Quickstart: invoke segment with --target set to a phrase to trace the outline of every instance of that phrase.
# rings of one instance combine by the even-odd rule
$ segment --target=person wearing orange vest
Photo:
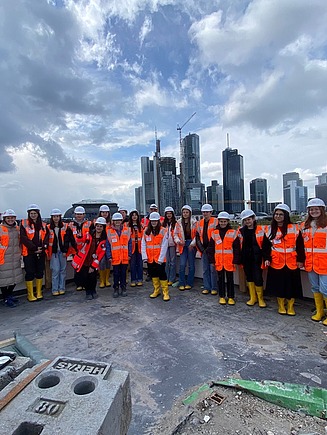
[[[48,228],[41,218],[40,209],[36,204],[32,204],[27,207],[28,218],[21,221],[20,228],[20,239],[22,246],[22,252],[25,270],[25,280],[27,291],[27,299],[31,302],[43,299],[42,291],[43,277],[45,265],[45,253],[48,243]],[[33,291],[33,282],[34,278],[36,283],[36,298]]]
[[[176,226],[177,221],[175,215],[174,209],[169,206],[165,208],[164,222],[163,220],[162,226],[167,229],[168,239],[168,247],[166,255],[166,272],[169,286],[173,285],[176,278],[176,244],[174,240],[174,233]]]
[[[266,306],[263,295],[263,283],[262,270],[265,261],[270,259],[269,253],[269,242],[261,226],[257,225],[255,213],[251,210],[242,210],[241,217],[243,226],[239,230],[238,235],[241,251],[240,258],[240,262],[243,266],[250,295],[250,300],[245,303],[249,306],[253,306],[258,302],[259,308],[265,308]]]
[[[131,257],[132,251],[131,231],[129,227],[123,223],[123,217],[121,213],[114,213],[112,217],[112,225],[107,234],[106,249],[106,257],[111,261],[113,268],[113,274],[114,280],[113,289],[114,287],[113,297],[116,298],[120,295],[124,297],[127,297],[126,282],[126,276],[128,264]],[[119,286],[121,291],[119,292]]]
[[[104,256],[101,261],[100,265],[99,274],[100,279],[99,288],[103,288],[112,286],[109,280],[110,276],[110,268],[111,266],[109,260]],[[100,206],[99,211],[98,217],[102,217],[106,219],[106,231],[108,231],[111,226],[111,220],[110,209],[108,205],[105,204]],[[95,219],[93,223],[91,224],[90,229],[94,228],[95,223],[96,219]]]
[[[77,247],[77,252],[82,248],[83,242],[85,238],[86,233],[88,233],[91,225],[91,221],[85,220],[85,208],[82,206],[77,206],[74,210],[74,219],[69,225],[73,233]],[[75,269],[74,279],[76,286],[76,291],[82,291],[83,287],[81,283],[82,276]]]
[[[303,266],[305,258],[303,239],[300,231],[298,225],[291,223],[290,216],[290,208],[285,204],[278,204],[274,210],[271,225],[266,228],[266,234],[271,243],[271,259],[266,261],[265,264],[268,268],[266,287],[266,291],[277,296],[278,312],[283,315],[287,314],[291,316],[295,316],[294,306],[295,298],[302,296],[302,288],[300,270]],[[287,306],[285,309],[285,302],[287,302]]]
[[[196,230],[196,244],[197,248],[200,253],[202,258],[203,278],[203,287],[202,294],[208,294],[217,295],[218,291],[217,278],[217,272],[214,265],[210,263],[209,259],[210,255],[208,248],[212,233],[218,224],[218,220],[212,216],[213,209],[211,204],[204,204],[201,209],[202,215],[203,213],[203,218],[198,222]]]
[[[182,291],[191,289],[194,283],[195,265],[195,260],[196,250],[195,246],[196,242],[195,238],[197,221],[192,215],[192,208],[188,205],[184,205],[181,210],[182,216],[177,222],[174,234],[174,239],[177,246],[180,256],[179,279],[179,290]],[[188,264],[188,275],[186,281],[185,273],[186,267]]]
[[[149,222],[147,227],[144,232],[141,244],[142,256],[143,263],[147,263],[148,268],[148,272],[153,281],[154,291],[150,294],[150,298],[155,298],[159,296],[162,290],[164,302],[170,300],[168,283],[165,268],[165,259],[168,246],[168,239],[167,230],[161,226],[159,213],[154,212],[149,215]]]
[[[324,299],[327,307],[327,216],[324,201],[319,198],[312,198],[307,205],[308,214],[302,229],[302,234],[304,242],[305,252],[306,257],[304,266],[307,271],[313,294],[317,313],[310,318],[315,321],[320,321],[325,317],[324,306]],[[327,317],[322,323],[327,327]]]
[[[3,220],[0,226],[0,288],[5,305],[9,307],[15,307],[19,300],[13,296],[13,291],[17,283],[21,282],[23,279],[21,264],[21,251],[19,235],[19,229],[16,222],[16,214],[12,209],[8,209],[2,214]]]
[[[239,260],[235,260],[235,256],[239,253],[239,244],[237,243],[238,237],[238,231],[231,228],[230,221],[230,215],[226,212],[223,211],[218,214],[218,224],[216,228],[212,233],[209,247],[212,247],[214,251],[214,261],[210,260],[210,264],[214,262],[218,277],[219,299],[219,304],[224,305],[226,304],[226,294],[225,281],[227,281],[227,301],[228,305],[235,305],[235,300],[234,279],[233,275],[236,268],[235,263],[239,263]]]
[[[148,227],[149,221],[149,217],[152,212],[158,212],[158,206],[154,203],[150,205],[149,209],[149,213],[141,219],[141,224],[144,230],[145,229]],[[162,221],[162,218],[159,219]]]
[[[51,214],[50,223],[48,224],[49,236],[49,240],[47,252],[47,256],[50,261],[50,267],[52,274],[52,295],[56,296],[65,294],[66,282],[67,253],[70,245],[75,251],[77,248],[76,243],[71,229],[67,223],[63,223],[61,218],[63,213],[58,209],[52,209]]]
[[[81,284],[86,292],[86,300],[91,300],[97,298],[96,286],[97,282],[97,270],[99,269],[99,265],[106,251],[106,220],[102,217],[98,217],[95,223],[95,228],[89,232],[86,232],[81,238],[78,251],[74,256],[72,262],[72,266],[79,274]]]
[[[131,233],[132,247],[132,252],[130,261],[131,283],[131,287],[139,286],[143,286],[143,265],[141,251],[141,242],[143,235],[143,230],[141,224],[140,217],[138,211],[134,209],[130,211],[128,225],[130,229]]]

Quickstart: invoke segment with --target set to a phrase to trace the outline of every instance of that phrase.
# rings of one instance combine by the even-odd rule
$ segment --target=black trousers
[[[0,290],[1,288],[2,297],[4,301],[9,297],[13,295],[13,289],[15,288],[16,284],[13,284],[13,285],[1,287]]]
[[[219,297],[224,298],[226,297],[226,292],[225,279],[227,282],[227,297],[230,298],[234,299],[235,295],[234,288],[233,271],[227,271],[224,269],[220,270],[222,271],[217,271],[218,277],[218,281]]]
[[[120,285],[122,290],[126,290],[126,276],[128,264],[120,264],[118,265],[113,265],[113,276],[114,280],[113,287],[118,290]]]
[[[155,262],[151,263],[148,263],[148,272],[150,277],[153,278],[158,278],[162,281],[168,280],[167,279],[167,277],[165,269],[166,267],[166,263],[162,263],[161,265]]]
[[[36,278],[37,279],[42,279],[43,277],[45,265],[45,254],[27,254],[29,255],[23,257],[24,264],[25,270],[25,281],[31,281]]]
[[[263,280],[262,273],[261,264],[262,263],[258,264],[255,262],[250,262],[248,263],[243,265],[245,276],[246,274],[246,281],[249,282],[254,282],[257,287],[263,286]]]
[[[95,294],[96,292],[97,276],[97,272],[98,271],[94,270],[91,272],[89,272],[89,266],[83,266],[78,274],[80,279],[80,285],[84,287],[86,292],[86,294]]]

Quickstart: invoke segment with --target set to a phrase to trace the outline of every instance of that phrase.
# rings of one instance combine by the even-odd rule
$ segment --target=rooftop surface
[[[295,305],[296,317],[282,316],[277,313],[277,305],[274,298],[266,296],[267,308],[249,307],[245,304],[247,296],[236,290],[236,306],[219,306],[217,296],[201,294],[201,283],[199,279],[192,290],[182,292],[175,288],[170,289],[171,301],[163,302],[160,297],[154,300],[149,298],[152,287],[151,283],[147,283],[142,287],[128,288],[128,297],[113,299],[112,288],[98,289],[99,299],[86,302],[84,292],[76,292],[74,284],[68,284],[66,295],[54,297],[46,290],[44,301],[29,303],[24,296],[20,298],[20,305],[12,310],[0,304],[0,341],[13,337],[13,330],[23,335],[48,358],[54,359],[57,355],[113,363],[114,368],[126,370],[130,373],[133,405],[133,415],[129,435],[144,435],[176,401],[199,384],[232,376],[239,376],[244,379],[283,381],[327,388],[327,328],[310,320],[314,306],[312,300],[298,300]]]

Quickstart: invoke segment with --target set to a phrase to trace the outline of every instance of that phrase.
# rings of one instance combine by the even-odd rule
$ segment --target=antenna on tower
[[[227,148],[230,148],[230,142],[229,138],[229,134],[228,132],[226,136],[228,137],[226,137],[227,143]]]

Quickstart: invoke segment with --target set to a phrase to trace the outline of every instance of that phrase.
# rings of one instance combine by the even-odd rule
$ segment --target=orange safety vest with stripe
[[[82,239],[82,246],[80,250],[74,256],[72,260],[72,267],[78,272],[80,271],[84,263],[90,249],[92,236],[87,232]],[[106,250],[106,240],[102,240],[98,245],[95,253],[93,256],[93,261],[91,265],[94,269],[99,269],[99,264],[105,254]]]
[[[91,222],[86,220],[87,221],[83,221],[82,229],[81,232],[81,236],[78,235],[79,232],[77,226],[74,225],[74,221],[70,222],[68,224],[72,231],[76,242],[77,247],[77,251],[79,251],[82,247],[85,236],[89,231],[90,225],[91,227]],[[74,254],[76,253],[75,249],[71,247],[68,250],[67,255]]]
[[[177,245],[177,249],[180,254],[184,251],[183,250],[185,243],[185,236],[182,223],[182,219],[179,219],[176,224],[174,232],[174,236],[175,242]],[[194,239],[196,235],[197,222],[194,217],[192,220],[191,218],[191,237],[192,241]],[[179,243],[176,242],[179,241]]]
[[[223,239],[221,237],[218,228],[212,232],[212,236],[211,236],[215,243],[215,267],[217,271],[221,271],[223,268],[227,271],[234,271],[237,269],[233,263],[233,243],[237,236],[237,230],[230,229],[226,231],[225,235]]]
[[[211,217],[208,224],[207,231],[208,236],[208,240],[210,240],[212,233],[216,228],[218,224],[218,219],[213,217]],[[197,222],[196,229],[196,230],[199,235],[201,243],[203,243],[203,235],[204,223],[204,219],[202,218],[201,220]]]
[[[327,227],[323,228],[319,227],[313,233],[313,229],[311,227],[307,229],[303,228],[302,231],[303,241],[304,239],[305,255],[306,257],[304,267],[307,272],[313,271],[319,274],[327,275]]]
[[[146,250],[147,258],[148,263],[158,262],[160,255],[162,242],[163,242],[164,237],[166,237],[166,228],[161,227],[159,233],[155,236],[152,232],[148,235],[144,233],[143,238],[145,242],[146,246]],[[166,260],[167,259],[162,260],[165,262]]]
[[[138,240],[137,244],[138,248],[138,252],[141,253],[141,242],[143,235],[144,229],[143,231],[142,227],[140,231],[137,227],[137,231],[134,230],[134,228],[130,228],[131,230],[132,249],[132,255],[135,251],[136,239],[136,232],[137,234],[137,240]]]
[[[48,247],[46,251],[48,260],[49,259],[51,259],[52,253],[52,249],[54,241],[55,236],[55,232],[54,230],[50,228],[50,224],[47,225],[49,232],[49,238]],[[67,223],[63,223],[63,227],[59,228],[59,230],[61,237],[62,243],[64,243],[64,240],[68,225]],[[72,250],[74,249],[72,248],[71,248]],[[59,240],[58,243],[59,245]]]
[[[0,225],[0,265],[3,265],[5,261],[5,254],[7,249],[9,245],[9,235],[8,228],[3,225]],[[19,228],[16,224],[16,227],[15,227],[19,235]]]
[[[260,249],[262,249],[263,241],[265,233],[264,229],[262,226],[258,225],[256,228],[255,232],[256,240]],[[242,249],[243,237],[243,236],[240,230],[238,230],[238,236],[240,240],[240,243]]]
[[[276,235],[274,239],[270,239],[271,228],[269,225],[266,229],[266,234],[272,245],[271,252],[271,258],[270,267],[277,269],[282,269],[286,265],[289,269],[293,270],[297,269],[297,262],[296,241],[299,234],[299,228],[297,224],[289,224],[287,227],[287,233],[283,238],[281,232],[279,228],[277,230]]]
[[[34,239],[35,231],[34,224],[31,228],[27,219],[23,219],[21,222],[21,226],[25,227],[25,231],[27,236],[30,240]],[[45,237],[47,233],[47,227],[46,223],[42,222],[42,227],[39,231],[39,240],[42,241],[42,245],[43,244]],[[22,255],[27,257],[28,253],[28,249],[23,243],[22,246]]]
[[[131,236],[131,232],[129,227],[123,225],[122,230],[120,236],[118,234],[114,229],[110,228],[107,234],[107,238],[111,246],[112,265],[127,264],[129,260],[128,255],[128,243]]]

